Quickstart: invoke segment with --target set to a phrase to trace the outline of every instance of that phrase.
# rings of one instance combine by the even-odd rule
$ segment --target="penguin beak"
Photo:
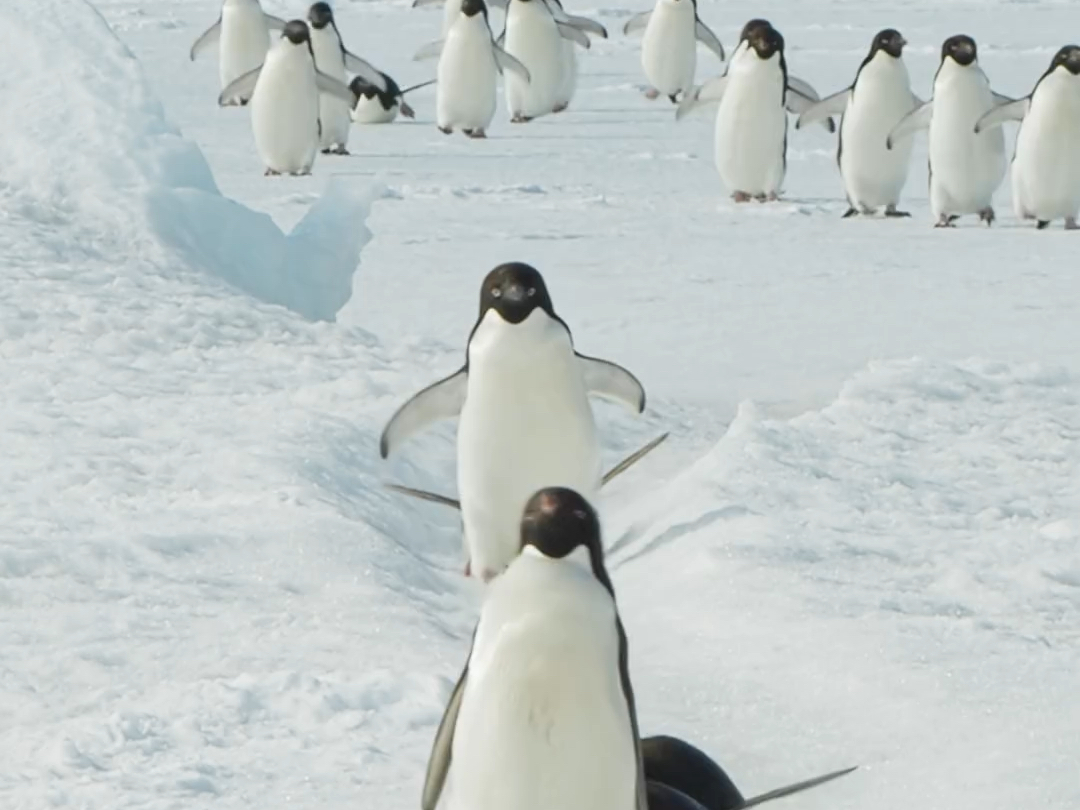
[[[519,303],[525,300],[525,291],[523,286],[519,284],[512,284],[504,290],[504,299],[515,303]]]

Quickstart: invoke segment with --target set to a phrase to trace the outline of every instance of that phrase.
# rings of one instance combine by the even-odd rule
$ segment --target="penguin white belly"
[[[490,32],[480,14],[472,18],[461,18],[447,36],[437,67],[436,117],[438,126],[445,128],[484,129],[490,124],[495,112],[496,67],[493,54]]]
[[[575,565],[525,557],[490,587],[473,650],[452,745],[448,805],[451,810],[629,810],[635,806],[636,764],[632,728],[620,680],[614,605],[587,568],[550,577],[545,567]],[[511,600],[519,604],[528,599],[537,609],[505,611]]]
[[[1080,211],[1080,95],[1080,81],[1071,77],[1066,80],[1073,86],[1055,87],[1061,73],[1055,73],[1043,80],[1033,103],[1021,125],[1017,138],[1015,156],[1012,167],[1015,203],[1019,216],[1029,215],[1039,220],[1049,221],[1060,218],[1076,217]]]
[[[695,13],[692,0],[660,0],[655,7],[643,34],[641,60],[644,73],[650,84],[664,95],[670,96],[689,89],[693,84],[696,64]]]
[[[571,40],[562,39],[562,46],[563,56],[561,64],[561,78],[555,101],[556,106],[568,106],[576,90],[578,74],[578,64],[575,44]]]
[[[724,183],[730,191],[756,195],[778,192],[784,179],[787,118],[782,104],[783,88],[782,74],[777,67],[754,64],[745,73],[738,68],[746,61],[732,65],[729,74],[733,72],[717,111],[715,129],[715,163]]]
[[[361,96],[350,114],[353,121],[359,124],[378,124],[392,122],[398,114],[399,106],[396,102],[389,110],[385,109],[377,97],[369,98]]]
[[[521,76],[509,71],[503,72],[507,105],[512,115],[520,115],[531,118],[551,113],[556,105],[556,96],[561,84],[564,54],[561,35],[551,14],[542,0],[511,0],[507,12],[505,50],[524,64],[530,75],[530,81],[526,82]]]
[[[934,107],[929,129],[930,185],[931,204],[935,217],[976,213],[991,205],[994,193],[1004,177],[1006,162],[1003,130],[998,126],[975,135],[974,124],[993,105],[989,87],[974,88],[970,86],[954,88],[947,85],[935,90]]]
[[[319,118],[321,125],[320,147],[324,149],[347,146],[350,127],[350,109],[347,102],[329,94],[319,93]],[[311,38],[316,67],[322,72],[338,80],[343,84],[348,85],[340,42],[336,30],[328,24],[322,29],[312,29]]]
[[[257,150],[266,167],[281,173],[296,173],[310,171],[319,144],[318,125],[318,93],[310,60],[305,48],[290,47],[283,53],[277,50],[271,52],[254,90],[250,103],[253,129]]]
[[[460,415],[458,434],[458,482],[466,544],[473,576],[500,572],[517,556],[520,521],[527,499],[544,486],[567,486],[591,500],[598,495],[602,476],[599,441],[579,362],[561,325],[552,321],[542,321],[543,331],[530,321],[492,331],[490,337],[476,333],[470,346],[467,396]]]
[[[884,67],[898,73],[903,70],[902,77],[860,77],[860,83],[841,120],[840,148],[840,169],[847,196],[852,205],[872,209],[897,204],[907,180],[914,138],[900,138],[891,151],[886,146],[887,137],[899,121],[915,106],[905,70],[892,59]],[[876,66],[872,63],[864,69],[864,73]]]
[[[219,77],[222,89],[239,77],[259,67],[264,61],[270,46],[270,34],[262,11],[258,3],[226,4],[222,7],[219,49]]]

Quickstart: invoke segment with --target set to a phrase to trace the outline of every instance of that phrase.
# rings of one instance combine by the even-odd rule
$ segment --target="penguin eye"
[[[530,297],[534,296],[536,292],[536,290],[534,287],[530,287],[527,292],[527,295]]]
[[[501,298],[501,288],[494,288],[490,291],[493,298]]]

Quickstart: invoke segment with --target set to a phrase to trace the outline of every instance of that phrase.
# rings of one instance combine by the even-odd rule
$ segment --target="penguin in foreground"
[[[579,492],[563,487],[550,487],[531,494],[517,523],[519,554],[486,593],[465,666],[449,700],[432,747],[422,795],[422,810],[436,810],[449,769],[454,769],[444,807],[451,810],[648,810],[634,697],[629,671],[627,638],[618,613],[614,589],[604,564],[599,521],[595,510]]]
[[[379,124],[392,122],[400,114],[411,119],[415,118],[415,113],[403,96],[410,92],[434,84],[436,80],[430,80],[402,89],[387,73],[381,73],[388,88],[383,92],[359,76],[353,78],[349,86],[354,95],[354,101],[350,114],[352,121],[359,124]]]
[[[993,195],[1005,177],[1006,161],[1003,131],[999,127],[976,133],[974,128],[979,119],[996,105],[1010,103],[1014,100],[995,93],[977,60],[977,45],[968,35],[954,35],[945,40],[941,50],[941,61],[934,80],[932,97],[901,120],[887,137],[887,148],[892,150],[918,130],[929,128],[930,199],[936,227],[951,227],[962,214],[977,214],[989,227],[994,221]]]
[[[753,199],[763,202],[777,200],[786,174],[787,111],[802,113],[821,98],[810,88],[813,97],[794,88],[789,79],[785,57],[783,36],[765,20],[753,20],[744,28],[745,48],[742,41],[733,54],[725,74],[691,90],[679,104],[675,114],[678,121],[696,106],[719,100],[715,126],[715,163],[722,180],[738,204]],[[832,132],[835,128],[830,117],[826,123]]]
[[[307,23],[301,20],[293,20],[286,24],[280,39],[268,52],[264,64],[240,77],[222,91],[219,102],[223,107],[243,96],[250,97],[251,116],[256,148],[266,168],[266,175],[305,175],[310,173],[320,143],[319,93],[330,94],[348,103],[352,102],[352,93],[343,83],[319,71],[315,66]],[[370,78],[382,83],[381,76],[374,72]]]
[[[194,61],[199,55],[215,43],[219,43],[219,74],[220,86],[222,91],[241,76],[259,67],[263,62],[270,46],[270,31],[282,31],[286,24],[284,20],[264,12],[258,0],[224,0],[220,14],[216,22],[198,37],[190,49],[190,60]],[[234,96],[226,106],[245,106],[250,98],[250,94]]]
[[[861,214],[872,214],[883,205],[885,217],[910,217],[909,213],[898,210],[899,198],[907,180],[913,143],[909,138],[890,149],[886,149],[886,138],[901,119],[924,102],[911,91],[909,74],[902,58],[902,51],[907,42],[897,29],[884,29],[875,36],[868,54],[858,69],[853,84],[813,105],[799,116],[794,128],[799,129],[826,116],[841,115],[837,160],[849,205],[845,218]]]
[[[1007,121],[1021,121],[1011,168],[1014,209],[1018,218],[1037,221],[1037,229],[1045,229],[1053,220],[1062,218],[1066,230],[1077,230],[1080,211],[1080,45],[1066,45],[1058,51],[1030,94],[1022,99],[996,107],[982,117],[975,126],[976,135],[999,126]]]
[[[644,95],[651,100],[665,94],[672,103],[677,103],[679,95],[693,88],[696,65],[696,42],[701,42],[723,62],[726,58],[724,49],[719,39],[700,18],[696,0],[656,0],[654,8],[632,16],[624,26],[623,32],[627,35],[644,29],[641,56],[642,69],[651,86]]]
[[[556,314],[545,281],[536,268],[516,261],[495,267],[482,281],[478,317],[467,342],[465,363],[458,371],[415,394],[391,417],[380,439],[380,455],[385,458],[413,434],[439,418],[460,417],[457,435],[457,477],[468,562],[465,574],[489,581],[501,573],[518,553],[517,535],[521,512],[529,497],[544,485],[570,486],[592,502],[602,485],[599,438],[588,395],[595,394],[621,403],[637,414],[645,409],[645,392],[640,382],[627,370],[612,362],[578,354],[567,324]]]
[[[449,134],[459,127],[469,138],[485,138],[496,109],[496,75],[507,70],[526,82],[530,80],[529,70],[494,42],[488,19],[488,11],[484,0],[462,0],[459,12],[444,38],[424,46],[414,55],[415,60],[438,57],[436,107],[436,120],[439,131]]]

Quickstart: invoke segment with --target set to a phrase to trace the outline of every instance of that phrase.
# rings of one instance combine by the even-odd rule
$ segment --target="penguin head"
[[[472,17],[479,13],[483,13],[486,19],[487,11],[484,0],[462,0],[461,7],[461,13],[467,17]]]
[[[308,15],[308,20],[313,28],[320,31],[328,25],[333,25],[334,21],[332,9],[328,3],[324,2],[316,2],[309,8]]]
[[[286,24],[282,32],[282,37],[288,39],[293,45],[303,45],[310,41],[310,33],[307,24],[302,20],[292,20]]]
[[[776,53],[783,53],[784,47],[784,40],[779,31],[770,26],[758,26],[751,31],[748,41],[750,46],[762,61],[770,60]]]
[[[360,76],[356,76],[350,81],[349,88],[353,94],[354,98],[353,108],[361,97],[371,99],[378,95],[378,89],[373,85],[369,83]]]
[[[874,39],[871,50],[872,55],[881,50],[893,58],[900,58],[904,47],[907,43],[906,39],[896,29],[884,29],[877,34]]]
[[[505,321],[511,324],[521,323],[537,308],[543,309],[549,316],[554,317],[553,305],[542,276],[535,268],[520,262],[511,262],[496,267],[484,278],[480,294],[480,319],[484,318],[488,310],[493,310]]]
[[[587,552],[595,572],[603,572],[603,562],[600,525],[596,511],[581,494],[571,489],[562,487],[551,487],[538,490],[526,504],[521,523],[521,550],[531,547],[545,557],[557,560],[564,559],[581,547]]]
[[[974,39],[966,35],[955,35],[945,40],[942,47],[942,61],[950,57],[961,66],[969,66],[977,60],[977,47]]]
[[[1063,67],[1074,75],[1080,75],[1080,46],[1074,45],[1066,45],[1059,50],[1055,56],[1052,63],[1051,70],[1055,69],[1058,67]]]
[[[767,20],[759,18],[755,18],[747,22],[741,31],[739,41],[745,41],[749,39],[751,35],[756,29],[763,28],[772,28],[771,23]]]

